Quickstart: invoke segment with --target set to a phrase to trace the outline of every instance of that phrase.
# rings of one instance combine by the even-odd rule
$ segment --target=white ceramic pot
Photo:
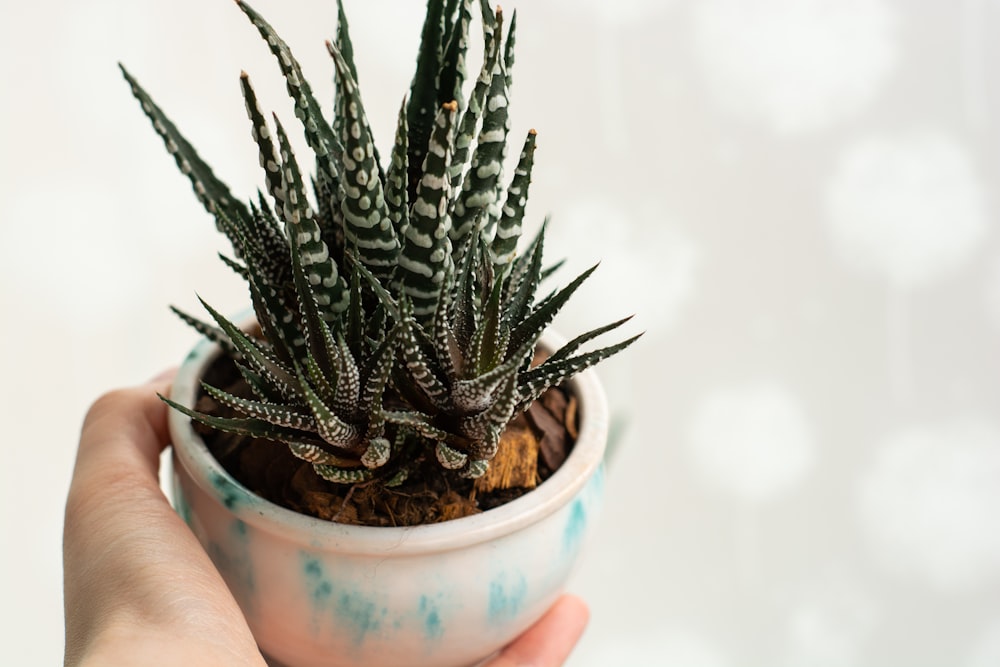
[[[492,654],[537,621],[561,593],[600,507],[603,489],[603,455],[608,427],[605,397],[592,371],[585,371],[569,384],[579,401],[580,437],[564,465],[535,490],[509,503],[474,516],[432,525],[392,528],[342,525],[298,514],[256,496],[231,477],[212,456],[185,416],[171,410],[170,429],[174,447],[173,486],[175,505],[211,557],[236,598],[263,653],[288,667],[466,667]],[[195,348],[179,370],[170,396],[179,403],[192,407],[204,369],[220,352],[206,340]],[[546,336],[541,344],[552,347],[560,342]]]

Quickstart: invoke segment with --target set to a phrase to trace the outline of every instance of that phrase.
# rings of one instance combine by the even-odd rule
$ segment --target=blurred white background
[[[558,325],[567,334],[635,311],[634,329],[648,332],[631,351],[601,366],[621,436],[611,464],[606,515],[573,586],[593,604],[593,622],[570,666],[1000,666],[1000,340],[1000,0],[511,0],[520,13],[512,113],[514,142],[535,126],[540,142],[529,214],[535,224],[552,211],[551,259],[571,254],[570,272],[602,257],[602,265]],[[263,101],[291,123],[290,103],[266,46],[231,1],[207,0],[4,3],[0,27],[3,104],[0,126],[0,270],[3,547],[0,615],[6,664],[56,665],[62,653],[60,530],[79,424],[90,401],[108,387],[144,380],[181,359],[195,337],[166,310],[169,302],[196,312],[196,291],[225,312],[239,311],[247,302],[240,283],[214,257],[225,245],[135,104],[115,65],[122,60],[236,192],[250,196],[261,181],[238,87],[239,70],[248,70]],[[346,0],[368,112],[385,155],[399,103],[410,78],[424,4],[418,0]],[[292,46],[321,99],[331,98],[330,64],[322,42],[334,34],[334,1],[254,2]]]

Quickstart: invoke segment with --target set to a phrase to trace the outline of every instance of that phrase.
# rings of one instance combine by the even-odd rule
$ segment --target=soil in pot
[[[297,458],[281,443],[221,432],[194,422],[195,431],[202,437],[211,453],[234,478],[254,493],[276,504],[301,513],[347,524],[379,526],[406,526],[433,523],[475,514],[506,503],[528,492],[551,475],[564,461],[575,441],[577,420],[576,399],[559,386],[545,392],[528,411],[514,420],[502,436],[497,455],[486,475],[477,480],[467,480],[441,468],[430,450],[418,460],[418,469],[399,487],[387,488],[378,482],[349,485],[334,484],[319,477],[310,464]],[[207,368],[204,379],[209,384],[239,396],[253,397],[232,361],[221,355]],[[222,417],[238,416],[201,391],[196,407],[198,411]]]

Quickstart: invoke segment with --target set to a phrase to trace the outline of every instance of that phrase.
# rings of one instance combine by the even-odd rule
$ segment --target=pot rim
[[[578,400],[579,436],[568,457],[555,473],[533,490],[510,502],[475,515],[439,523],[402,527],[359,526],[342,524],[310,516],[282,507],[255,494],[230,475],[209,451],[188,417],[176,410],[170,409],[168,421],[174,453],[174,466],[180,465],[201,489],[230,511],[235,517],[260,530],[318,548],[333,547],[341,553],[370,554],[386,553],[417,554],[450,550],[493,540],[515,532],[542,520],[570,502],[601,466],[607,439],[608,411],[604,392],[593,369],[587,369],[566,383]],[[180,366],[170,392],[171,399],[188,407],[193,406],[204,370],[221,352],[219,345],[203,338]],[[539,343],[555,350],[566,341],[556,334],[546,331]]]

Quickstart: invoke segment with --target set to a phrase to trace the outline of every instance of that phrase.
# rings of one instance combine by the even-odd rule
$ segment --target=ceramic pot
[[[603,488],[602,458],[606,441],[608,408],[594,372],[586,370],[568,384],[579,400],[579,439],[563,466],[533,491],[513,501],[480,514],[433,525],[391,528],[342,525],[296,513],[256,496],[231,477],[213,457],[184,415],[172,410],[169,423],[173,446],[173,487],[175,507],[199,539],[235,596],[263,653],[286,667],[467,667],[489,656],[536,622],[561,593],[600,508]],[[193,406],[202,374],[220,350],[205,340],[187,357],[176,378],[170,397],[184,405]],[[551,349],[561,342],[548,335],[541,343]]]

